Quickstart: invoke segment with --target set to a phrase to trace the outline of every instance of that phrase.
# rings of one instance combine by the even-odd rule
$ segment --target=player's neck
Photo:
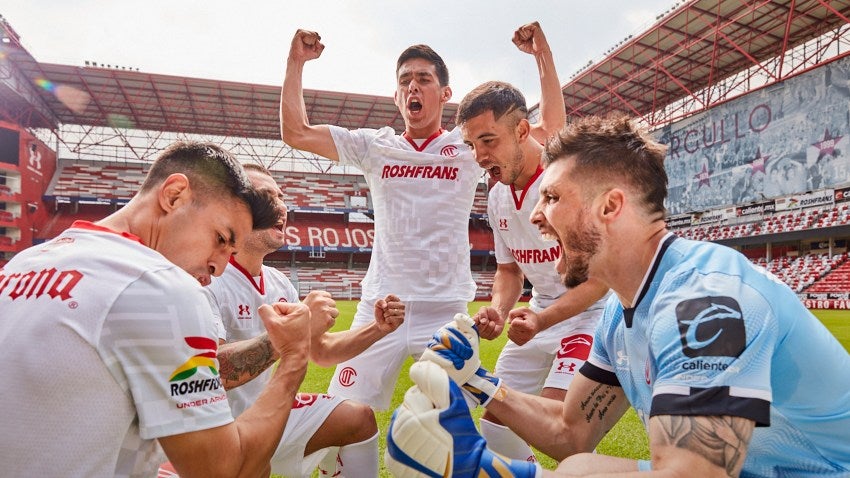
[[[613,246],[621,251],[612,256],[616,258],[603,268],[606,277],[600,279],[610,287],[617,295],[624,307],[632,308],[638,305],[636,302],[645,279],[656,258],[662,240],[668,232],[662,221],[652,228],[643,227],[623,235],[624,238],[630,238],[629,243],[635,245],[630,254],[622,254],[622,245],[626,242],[619,242],[619,246]]]
[[[422,141],[426,140],[439,133],[442,129],[439,122],[434,122],[422,127],[416,127],[409,125],[406,126],[405,135],[408,139],[416,141],[417,140]]]
[[[526,141],[522,148],[522,169],[516,180],[513,184],[515,190],[524,190],[532,180],[536,178],[542,167],[541,162],[542,147],[533,140],[531,141]]]
[[[241,250],[234,256],[234,260],[247,272],[254,277],[261,275],[263,262],[266,253],[248,250]]]

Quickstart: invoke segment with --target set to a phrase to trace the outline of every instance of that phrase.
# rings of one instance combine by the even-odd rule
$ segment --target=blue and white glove
[[[433,336],[419,361],[428,360],[441,366],[456,383],[462,386],[466,396],[468,405],[472,408],[477,405],[485,406],[494,398],[502,400],[501,380],[482,367],[479,355],[479,336],[474,320],[465,314],[456,314],[453,321],[440,328]]]
[[[416,384],[407,391],[403,402],[393,415],[388,432],[385,462],[393,475],[398,478],[427,477],[452,477],[461,478],[487,476],[522,478],[536,478],[542,476],[542,470],[537,464],[505,458],[487,449],[485,440],[479,434],[464,402],[461,390],[448,376],[444,369],[432,362],[421,361],[411,365],[410,376]]]

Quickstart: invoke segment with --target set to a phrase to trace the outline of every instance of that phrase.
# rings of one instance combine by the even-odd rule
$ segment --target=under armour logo
[[[506,218],[502,218],[500,219],[499,220],[499,229],[502,230],[508,230],[508,222]]]
[[[731,297],[716,296],[681,301],[676,308],[676,312],[684,354],[689,357],[706,356],[716,356],[739,357],[746,345],[746,332],[741,309],[737,301]]]
[[[563,362],[560,362],[558,366],[558,371],[563,371],[564,368],[567,368],[566,373],[574,374],[575,373],[576,363],[572,362],[568,364]]]
[[[244,315],[250,316],[250,309],[249,305],[245,304],[239,304],[238,307],[238,314],[241,318]]]

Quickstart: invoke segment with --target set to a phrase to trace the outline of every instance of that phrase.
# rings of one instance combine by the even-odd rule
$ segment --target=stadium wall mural
[[[850,57],[845,57],[824,66],[763,89],[756,91],[697,115],[661,128],[655,134],[668,148],[665,164],[669,179],[668,213],[672,215],[715,209],[725,206],[750,204],[785,196],[802,194],[848,184],[850,171]]]

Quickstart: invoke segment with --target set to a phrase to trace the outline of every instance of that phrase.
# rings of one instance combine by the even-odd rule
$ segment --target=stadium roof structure
[[[654,24],[642,33],[628,36],[608,51],[603,59],[588,64],[571,77],[563,89],[568,116],[603,115],[615,111],[642,117],[649,125],[658,126],[680,119],[757,88],[780,81],[850,52],[848,37],[850,4],[847,0],[693,0],[676,2],[668,11],[657,16]]]
[[[568,116],[607,114],[616,110],[641,117],[649,124],[657,127],[710,107],[744,93],[810,69],[850,52],[850,0],[692,0],[676,3],[643,33],[627,37],[608,51],[603,59],[588,64],[563,86]],[[145,73],[123,67],[91,63],[81,66],[40,63],[28,53],[9,24],[0,17],[0,118],[31,128],[51,129],[58,136],[67,125],[78,127],[72,139],[59,138],[60,143],[79,142],[69,150],[83,151],[83,142],[98,144],[106,128],[132,149],[128,131],[168,132],[277,141],[281,146],[276,154],[309,157],[280,143],[278,120],[279,87]],[[304,90],[307,113],[312,123],[336,124],[350,128],[391,126],[400,132],[405,127],[392,98],[341,92]],[[444,110],[443,123],[451,128],[457,105],[452,103]]]

